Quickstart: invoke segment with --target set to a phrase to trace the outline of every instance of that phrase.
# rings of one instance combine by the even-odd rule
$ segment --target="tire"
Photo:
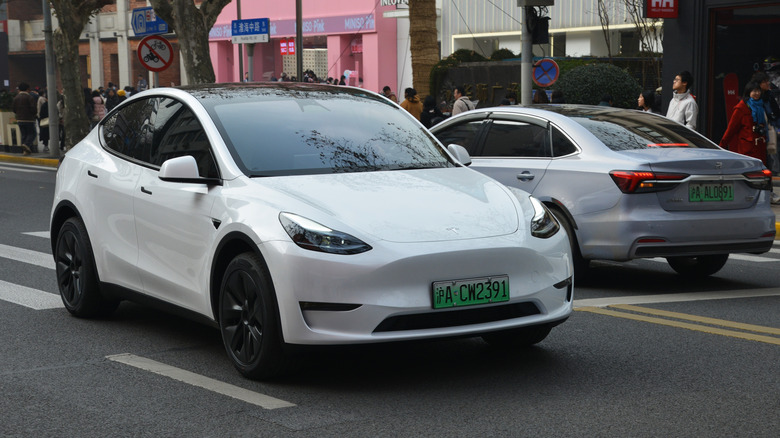
[[[101,293],[91,245],[85,226],[80,219],[74,217],[65,221],[59,231],[55,248],[55,258],[57,283],[64,306],[74,316],[85,318],[109,315],[114,312],[119,304],[119,300],[107,299]]]
[[[543,325],[532,326],[494,332],[487,333],[482,335],[483,340],[492,346],[501,347],[527,347],[539,343],[547,337],[553,327],[544,323]]]
[[[713,274],[717,272],[724,266],[728,259],[729,254],[720,254],[716,255],[689,256],[683,257],[667,257],[668,264],[678,273],[684,276],[693,277],[705,277]]]
[[[574,268],[574,275],[575,279],[582,279],[587,276],[589,268],[590,260],[583,258],[580,250],[574,229],[565,216],[559,209],[553,207],[550,209],[562,227],[566,232],[570,243]]]
[[[248,378],[258,380],[271,378],[280,375],[284,367],[278,312],[270,275],[261,258],[253,253],[244,253],[235,257],[228,265],[220,288],[219,303],[219,324],[224,346],[230,359],[239,372]]]

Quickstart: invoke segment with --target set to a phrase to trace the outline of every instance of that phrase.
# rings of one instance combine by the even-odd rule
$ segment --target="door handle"
[[[98,178],[98,175],[94,173],[92,173],[89,169],[87,172],[88,176],[95,178]]]
[[[152,193],[151,191],[146,189],[146,188],[142,186],[141,188],[141,192],[147,194],[151,195]]]
[[[517,175],[517,179],[521,181],[529,181],[534,179],[535,175],[531,173],[528,171],[524,171]]]

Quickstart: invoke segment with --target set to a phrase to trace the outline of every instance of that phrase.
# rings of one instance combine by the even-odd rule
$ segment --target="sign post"
[[[253,81],[253,71],[254,43],[267,43],[269,40],[269,18],[254,18],[256,19],[234,20],[231,23],[232,37],[232,43],[236,44],[248,44],[248,51],[247,49],[249,81]]]
[[[159,78],[158,73],[170,67],[173,61],[173,49],[170,43],[164,37],[156,35],[150,35],[141,40],[138,46],[137,55],[142,66],[148,70],[154,72],[154,82],[155,86],[159,86]]]
[[[133,9],[131,22],[133,30],[136,36],[160,34],[168,33],[168,24],[157,16],[152,7],[145,7]]]

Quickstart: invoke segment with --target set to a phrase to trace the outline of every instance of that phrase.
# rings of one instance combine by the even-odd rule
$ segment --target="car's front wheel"
[[[678,273],[685,276],[696,277],[703,277],[711,275],[719,271],[724,266],[728,259],[729,254],[720,254],[716,255],[688,256],[671,257],[667,257],[668,264]]]
[[[219,299],[219,323],[223,341],[229,357],[238,371],[250,379],[264,379],[276,376],[283,370],[283,353],[275,297],[269,272],[260,257],[252,253],[245,253],[237,256],[229,263],[222,282]]]
[[[547,337],[552,328],[549,324],[539,325],[519,328],[486,333],[482,335],[483,340],[492,346],[505,347],[524,347],[533,345],[539,343]]]
[[[106,298],[101,293],[91,245],[85,226],[79,218],[74,217],[65,221],[59,231],[55,247],[55,259],[57,283],[64,306],[73,315],[84,318],[110,315],[117,307],[120,301]]]

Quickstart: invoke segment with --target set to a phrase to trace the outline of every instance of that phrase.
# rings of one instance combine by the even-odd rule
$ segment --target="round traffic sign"
[[[534,63],[533,72],[533,79],[534,83],[541,87],[545,87],[553,85],[556,81],[559,75],[560,70],[556,62],[551,59],[543,59]]]
[[[143,67],[150,71],[157,72],[165,70],[172,64],[174,56],[172,45],[163,37],[156,35],[151,35],[142,39],[138,46],[137,53],[139,60]]]

